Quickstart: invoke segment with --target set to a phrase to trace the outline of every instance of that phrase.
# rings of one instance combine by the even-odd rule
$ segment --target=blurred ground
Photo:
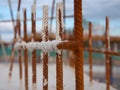
[[[24,78],[23,79],[22,81],[19,81],[19,72],[18,63],[15,63],[13,67],[13,71],[12,75],[13,73],[11,80],[9,77],[8,79],[9,64],[7,63],[0,63],[0,90],[24,90]],[[70,67],[69,66],[70,65],[63,65],[64,69],[63,73],[64,73],[63,77],[64,83],[64,90],[75,90],[75,86],[74,69]],[[55,90],[56,88],[56,81],[55,76],[56,78],[56,67],[54,63],[50,63],[49,66],[49,90]],[[85,86],[85,90],[105,90],[106,86],[105,88],[106,85],[102,83],[99,83],[95,81],[93,81],[93,85],[91,87],[89,81],[89,77],[85,74],[84,73]],[[37,90],[42,90],[42,64],[37,64]],[[94,69],[94,75],[100,76],[101,78],[101,74],[104,78],[103,72],[104,74],[104,68],[100,66],[98,67],[99,66],[94,66],[93,71]],[[32,87],[32,70],[31,72],[32,68],[30,62],[29,64],[29,90],[33,90]],[[85,65],[84,68],[85,72],[88,73],[88,65]],[[111,88],[111,90],[116,90],[112,88]],[[97,76],[97,80],[99,80],[98,78]],[[119,69],[118,67],[117,71]],[[119,74],[120,72],[120,71],[118,72]],[[24,75],[22,76],[24,77]]]

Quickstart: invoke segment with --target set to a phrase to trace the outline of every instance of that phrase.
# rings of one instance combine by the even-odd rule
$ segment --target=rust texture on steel
[[[43,53],[43,90],[48,90],[48,53]],[[42,40],[44,41],[48,41],[48,6],[43,6],[43,29],[42,27],[43,31],[43,32],[45,36],[42,36]]]
[[[25,75],[25,90],[29,90],[28,85],[28,51],[25,47],[24,52],[24,65],[25,71],[24,69]],[[26,9],[24,9],[23,12],[24,20],[23,25],[24,23],[24,41],[28,40],[27,39],[27,29],[26,16]]]
[[[58,52],[60,53],[56,53],[56,90],[63,90],[63,66],[62,55],[62,51]],[[62,3],[58,3],[56,7],[56,13],[57,21],[56,19],[58,29],[60,30],[56,32],[59,32],[59,36],[62,40],[62,35],[63,27],[62,25],[63,21],[62,23],[63,16],[63,12],[62,14],[63,8],[63,4]],[[57,36],[56,37],[57,39]]]
[[[74,0],[74,30],[75,40],[80,42],[81,43],[79,47],[77,47],[79,48],[75,50],[75,71],[76,85],[76,90],[84,90],[84,78],[83,73],[84,75],[83,68],[83,50],[84,52],[83,45],[83,35],[82,20],[82,0]]]
[[[36,52],[35,48],[32,52],[32,83],[35,84],[36,84]],[[32,14],[31,12],[32,16],[31,14],[32,24],[32,36],[33,42],[34,42],[36,35],[36,27],[35,16],[36,18],[35,14],[36,16],[35,11],[35,5],[33,5],[32,8]]]
[[[15,25],[14,30],[14,42],[16,40],[17,36],[17,25]]]
[[[19,52],[19,77],[21,81],[22,78],[22,51],[21,50],[17,51]],[[20,20],[19,13],[18,11],[18,15],[17,28],[19,38],[21,38],[21,25]]]
[[[62,42],[57,45],[57,48],[63,50],[63,49],[66,50],[64,49],[71,50],[75,50],[79,47],[80,43],[81,42],[73,41],[65,41],[67,42]]]
[[[109,20],[107,16],[106,19],[106,34],[105,32],[106,40],[106,50],[107,50],[105,58],[106,58],[106,90],[110,90],[110,56],[108,52],[110,49],[110,44],[109,31]]]
[[[92,76],[93,78],[92,71],[92,52],[93,51],[89,50],[89,70],[90,82],[92,85]],[[93,23],[89,22],[89,47],[91,50],[92,46],[92,24]]]

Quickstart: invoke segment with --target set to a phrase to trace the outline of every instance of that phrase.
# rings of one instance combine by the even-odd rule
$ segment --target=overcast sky
[[[106,17],[104,16],[110,16],[111,19],[120,19],[120,11],[119,13],[120,7],[120,0],[83,0],[83,15],[86,17],[98,19],[102,19]]]
[[[83,16],[87,18],[89,18],[102,19],[106,17],[104,16],[110,16],[111,19],[119,19],[120,17],[120,11],[119,13],[120,7],[120,0],[83,0]],[[0,21],[3,17],[3,19],[7,19],[7,18],[10,19],[9,9],[8,4],[8,0],[0,0]],[[42,9],[43,4],[44,5],[48,5],[50,9],[52,5],[52,0],[37,0],[37,9],[40,9],[38,10]],[[67,14],[73,14],[73,3],[75,1],[71,0],[66,0],[66,4]],[[22,12],[22,8],[25,7],[29,10],[31,10],[31,5],[32,5],[34,0],[21,0],[22,2],[21,6],[21,10]],[[12,7],[15,13],[17,10],[17,1],[19,0],[11,0],[12,2]],[[60,2],[63,0],[56,0],[56,2]],[[8,14],[6,18],[6,14],[6,13]],[[15,14],[14,16],[16,17]],[[72,12],[70,12],[71,10]]]
[[[108,16],[110,17],[111,33],[111,34],[116,35],[120,35],[119,32],[120,34],[120,10],[119,12],[120,8],[120,0],[83,0],[83,17],[89,21],[90,21],[102,24],[103,25],[105,25],[105,17]],[[11,18],[8,4],[8,0],[0,0],[0,20],[10,20]],[[37,11],[36,15],[37,13],[37,18],[42,17],[42,7],[43,5],[47,5],[49,6],[49,10],[51,10],[52,2],[54,0],[36,0],[37,2],[37,6],[36,11]],[[32,5],[34,0],[20,0],[22,1],[21,6],[21,17],[22,15],[22,8],[27,8],[27,17],[30,18],[31,16],[31,5]],[[66,15],[73,15],[74,0],[66,0]],[[16,18],[17,10],[17,1],[19,0],[11,0],[12,4],[12,8],[14,12],[13,11],[14,15],[14,18]],[[10,23],[3,24],[5,23],[0,23],[0,27],[3,32],[3,29],[5,34],[5,30],[7,30],[13,27],[12,26]],[[67,24],[68,28],[69,27],[74,25],[70,25],[74,23],[71,19],[71,24],[69,21]],[[56,0],[56,4],[57,2],[61,2],[64,0]],[[49,12],[49,16],[51,15]],[[3,33],[2,31],[1,33]]]

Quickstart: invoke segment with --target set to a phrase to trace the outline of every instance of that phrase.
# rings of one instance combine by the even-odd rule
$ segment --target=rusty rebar
[[[19,77],[21,81],[22,79],[22,57],[21,54],[22,56],[22,51],[20,49],[19,52]]]
[[[48,90],[48,53],[43,53],[43,90]],[[48,41],[48,6],[43,6],[43,33],[45,34],[42,36],[42,39],[43,41]],[[44,35],[45,35],[45,36]]]
[[[10,59],[11,63],[10,62],[9,74],[9,78],[13,77],[12,76],[12,73],[14,60],[14,51],[15,51],[13,47],[12,46],[12,51]]]
[[[15,28],[14,17],[12,7],[11,0],[8,0],[9,7],[10,11],[11,19],[14,32],[14,36],[15,34],[15,30],[14,26]]]
[[[65,41],[67,42],[62,42],[57,45],[57,48],[61,50],[66,50],[64,49],[71,50],[76,50],[79,46],[81,43],[76,41]],[[105,49],[102,50],[102,49],[88,48],[84,48],[86,47],[80,49],[84,49],[86,51],[90,51],[98,53],[102,53],[105,54],[107,52],[109,55],[120,56],[120,52],[117,52],[109,50],[108,51]]]
[[[52,5],[51,13],[50,24],[50,34],[52,30],[52,24],[54,13],[55,0],[53,0]]]
[[[35,84],[36,84],[36,52],[35,48],[32,52],[32,83]],[[36,18],[35,14],[36,16],[35,9],[35,5],[33,5],[32,8],[32,14],[31,12],[32,16],[31,14],[32,18],[31,16],[32,20],[32,36],[33,42],[34,42],[36,35],[36,27],[35,16]]]
[[[110,90],[110,56],[108,52],[109,49],[110,51],[110,44],[109,31],[109,20],[107,16],[106,19],[106,34],[105,32],[106,40],[105,44],[106,42],[106,48],[105,46],[106,50],[107,50],[105,55],[107,56],[105,56],[106,60],[106,90]]]
[[[57,81],[56,84],[57,88],[56,86],[56,90],[63,90],[63,67],[62,62],[63,64],[62,59],[62,51],[61,54],[56,53],[56,64],[57,62],[56,67],[57,74],[56,77]]]
[[[21,0],[18,1],[18,6],[17,11],[20,11],[21,1]]]
[[[47,53],[43,55],[43,90],[48,90],[48,54]]]
[[[82,20],[82,0],[74,0],[74,31],[75,39],[76,41],[80,41],[81,44],[80,45],[76,51],[75,49],[75,71],[76,85],[76,90],[84,90],[84,78],[83,74],[84,76],[83,65],[83,50],[84,52],[83,47],[84,49],[83,44],[83,35]]]
[[[12,22],[13,27],[14,31],[14,40],[13,45],[14,46],[15,41],[16,43],[17,34],[17,30],[18,26],[16,24],[15,26],[13,15],[12,9],[11,2],[12,1],[8,0],[10,11]],[[9,72],[9,76],[11,79],[13,67],[14,59],[14,51],[15,51],[13,46],[12,49],[11,58],[10,57],[11,61]],[[18,20],[17,19],[17,21],[18,21]]]
[[[12,76],[13,65],[14,61],[14,55],[15,57],[14,53],[15,55],[14,43],[16,42],[14,42],[12,46],[12,50],[10,58],[11,64],[10,62],[9,74],[9,78],[13,77]],[[17,25],[13,28],[15,28],[14,33],[14,41],[16,40],[17,34]]]
[[[63,66],[62,55],[62,51],[58,52],[60,53],[56,53],[56,90],[63,90]],[[56,8],[56,12],[57,16],[56,16],[57,18],[56,23],[57,21],[57,26],[58,28],[56,29],[59,29],[58,33],[59,31],[59,36],[62,40],[62,36],[63,26],[62,27],[63,21],[62,22],[63,18],[63,12],[62,14],[63,8],[63,4],[62,3],[58,3]],[[57,37],[56,36],[56,38],[57,38]]]
[[[80,43],[81,42],[73,41],[65,41],[67,42],[62,42],[57,45],[57,48],[63,50],[67,49],[68,50],[75,50],[79,47]]]
[[[15,25],[14,30],[15,28],[14,33],[14,41],[16,40],[17,36],[17,25]],[[16,42],[12,43],[14,44]]]
[[[92,69],[92,52],[93,51],[89,50],[89,70],[90,82],[92,85],[92,75],[93,77],[92,72],[93,74]],[[93,23],[89,22],[89,47],[91,50],[92,46],[92,24]]]
[[[63,16],[67,15],[66,14],[66,2],[67,1],[63,0]],[[66,33],[66,18],[64,18],[64,30],[63,33],[64,31],[63,37],[63,41],[65,38],[65,36],[64,36]]]
[[[67,1],[63,0],[63,16],[66,16],[66,2]],[[64,18],[64,25],[66,25],[66,18]],[[64,26],[64,28],[65,28],[65,27]]]
[[[75,16],[73,15],[65,15],[67,16],[63,16],[63,18],[73,18]],[[13,20],[0,20],[0,22],[11,22]],[[36,21],[42,20],[44,18],[36,18]],[[50,18],[56,19],[56,17],[52,16],[54,17],[50,17],[47,19],[52,19]],[[31,18],[27,18],[29,19],[26,19],[26,21],[31,21]],[[15,18],[14,22],[18,21],[16,20]],[[23,21],[23,19],[20,20]]]
[[[28,83],[28,51],[25,47],[24,52],[24,65],[25,71],[24,69],[25,75],[25,90],[29,90],[28,87],[29,89],[28,85],[29,81]],[[24,20],[23,25],[24,23],[24,41],[27,41],[27,29],[26,16],[26,9],[24,9],[23,12]]]
[[[21,81],[22,78],[22,51],[20,50],[18,50],[19,54],[19,77]],[[21,38],[21,25],[20,20],[19,13],[18,11],[18,15],[17,28],[19,38]]]
[[[104,49],[104,50],[97,49],[91,48],[92,49],[86,48],[83,49],[87,51],[91,50],[92,52],[101,53],[105,54],[107,52],[109,55],[120,56],[120,52],[115,52],[110,50],[108,51]],[[62,47],[61,46],[61,48],[62,48]]]

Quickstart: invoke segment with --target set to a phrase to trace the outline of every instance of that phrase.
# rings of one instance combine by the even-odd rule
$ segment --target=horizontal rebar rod
[[[59,49],[63,49],[74,50],[78,48],[80,44],[80,42],[74,41],[69,41],[67,42],[63,42],[57,45],[58,50]],[[105,54],[106,52],[111,55],[120,56],[120,52],[117,52],[109,50],[104,50],[106,49],[103,50],[91,48],[92,49],[88,48],[82,48],[87,51],[91,50],[92,52],[103,53]]]
[[[88,50],[92,50],[90,51],[100,53],[105,53],[103,54],[107,53],[111,55],[118,56],[120,56],[120,52],[111,51],[109,50],[110,51],[97,49],[91,48],[93,49],[86,48],[84,49],[88,51]]]
[[[67,16],[63,16],[63,18],[73,18],[75,16],[73,15],[69,15]],[[12,20],[0,20],[0,22],[12,22]],[[42,20],[44,18],[36,18],[35,20],[37,21],[38,20]],[[56,17],[50,17],[47,19],[52,19],[50,18],[56,19]],[[25,20],[27,21],[31,21],[31,19],[29,18],[27,19]],[[14,22],[18,21],[16,20],[18,19],[15,20],[14,18]],[[20,21],[23,21],[23,19],[20,19]]]

